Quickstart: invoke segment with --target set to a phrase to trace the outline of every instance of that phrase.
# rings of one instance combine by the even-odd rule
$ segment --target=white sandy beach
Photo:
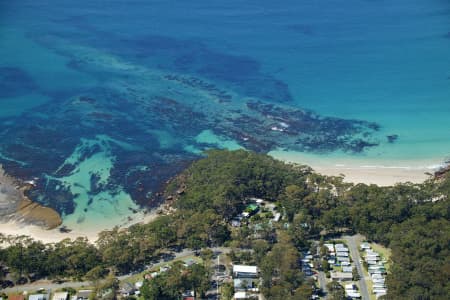
[[[288,162],[303,164],[310,166],[318,173],[331,176],[335,176],[344,175],[344,181],[355,183],[376,184],[380,186],[388,186],[405,182],[420,183],[431,177],[428,173],[433,173],[443,166],[443,162],[436,160],[388,160],[384,161],[366,158],[354,158],[336,157],[328,156],[324,157],[296,152],[280,151],[273,151],[268,154],[275,158],[281,160]]]

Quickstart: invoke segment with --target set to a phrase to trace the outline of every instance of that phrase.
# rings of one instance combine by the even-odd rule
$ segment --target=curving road
[[[35,282],[3,289],[0,289],[2,292],[9,293],[28,291],[35,291],[40,288],[47,290],[51,290],[65,288],[69,287],[76,288],[87,287],[92,286],[92,282],[88,281],[79,282],[69,281],[58,284],[59,283],[54,283],[49,280],[40,280]],[[185,249],[182,251],[177,253],[173,253],[174,257],[169,261],[161,261],[152,265],[152,267],[163,265],[169,263],[173,260],[180,259],[184,257],[191,256],[195,254],[195,250]],[[214,252],[224,254],[228,253],[232,250],[230,248],[222,247],[209,248]],[[127,275],[117,276],[118,280],[122,281],[134,275],[135,274],[125,274]]]
[[[360,237],[359,235],[356,235],[352,236],[345,236],[343,237],[344,239],[347,243],[350,253],[350,255],[355,265],[360,277],[359,283],[360,287],[360,293],[363,300],[370,300],[370,297],[366,282],[364,275],[363,267],[360,262],[361,258],[358,249],[358,240]]]

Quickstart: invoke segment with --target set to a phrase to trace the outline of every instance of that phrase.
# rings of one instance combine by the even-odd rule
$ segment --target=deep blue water
[[[24,179],[37,177],[39,183],[32,196],[41,202],[56,208],[76,224],[104,211],[104,203],[110,203],[122,217],[134,209],[134,202],[145,205],[156,203],[155,194],[164,182],[206,149],[215,147],[244,148],[265,152],[281,149],[329,157],[364,158],[389,164],[399,160],[440,162],[449,156],[450,146],[450,2],[441,0],[370,0],[274,1],[21,1],[0,1],[0,161],[10,173]]]

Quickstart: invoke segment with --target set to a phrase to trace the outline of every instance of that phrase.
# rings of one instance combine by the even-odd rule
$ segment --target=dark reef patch
[[[5,98],[16,97],[28,94],[37,88],[37,86],[34,81],[28,73],[24,70],[20,68],[16,67],[0,67],[0,99]]]
[[[387,139],[389,143],[393,143],[397,141],[399,136],[396,134],[392,134],[394,135],[389,135],[388,134]]]
[[[63,56],[70,62],[69,66],[96,79],[99,85],[91,89],[61,91],[50,95],[54,99],[17,117],[9,118],[0,132],[0,162],[11,175],[24,179],[39,178],[37,186],[29,192],[32,199],[49,206],[66,215],[74,212],[76,191],[86,191],[85,200],[89,206],[104,192],[113,196],[125,191],[138,205],[153,207],[162,201],[160,192],[167,181],[199,156],[188,149],[204,150],[216,146],[215,142],[198,141],[198,135],[207,129],[225,139],[233,139],[246,148],[260,153],[280,149],[325,153],[334,151],[361,152],[378,144],[373,134],[380,129],[377,123],[326,117],[313,112],[285,105],[292,100],[288,85],[273,76],[262,72],[260,64],[252,58],[217,52],[194,40],[178,40],[157,35],[130,39],[109,33],[102,33],[91,27],[93,34],[74,36],[74,32],[40,35],[35,33],[32,37],[35,41]],[[80,165],[91,158],[98,159],[87,175],[88,183],[76,182],[74,192],[64,182],[65,178],[80,172]],[[65,43],[65,34],[70,35],[70,43]],[[81,44],[79,48],[72,44],[77,41]],[[109,169],[101,169],[104,162]],[[100,33],[104,38],[98,39]]]

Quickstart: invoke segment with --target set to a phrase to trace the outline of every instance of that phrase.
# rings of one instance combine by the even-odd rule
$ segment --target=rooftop
[[[234,265],[233,268],[233,272],[236,273],[250,273],[257,274],[257,266],[238,265]]]

